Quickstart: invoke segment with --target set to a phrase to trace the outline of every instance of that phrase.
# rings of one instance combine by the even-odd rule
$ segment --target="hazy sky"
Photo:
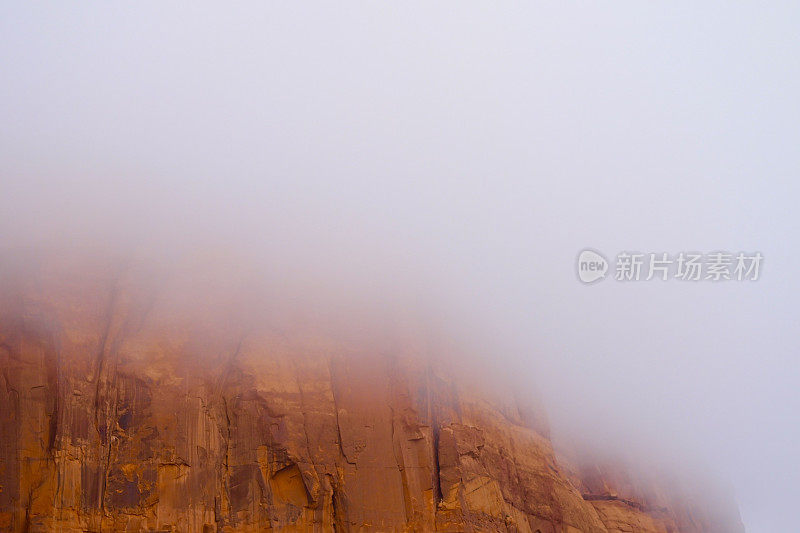
[[[544,390],[554,423],[606,435],[621,447],[658,444],[664,454],[691,452],[732,483],[748,531],[770,533],[797,530],[800,346],[798,302],[800,159],[800,9],[796,3],[573,3],[557,5],[448,3],[388,5],[383,3],[234,5],[3,2],[0,6],[0,245],[104,245],[113,241],[134,248],[231,244],[255,250],[292,270],[331,276],[357,287],[393,285],[442,292],[453,306],[478,316],[502,353],[486,356],[497,364],[515,364]],[[603,282],[585,287],[575,279],[575,257],[586,246],[605,252],[760,251],[765,257],[760,281],[747,283]]]

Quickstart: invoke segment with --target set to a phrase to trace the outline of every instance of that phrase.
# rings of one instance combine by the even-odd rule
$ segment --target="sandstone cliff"
[[[121,275],[76,275],[72,269],[40,262],[22,272],[5,274],[0,306],[0,531],[435,531],[612,532],[742,531],[737,515],[718,517],[698,502],[636,489],[627,474],[607,472],[597,465],[560,462],[556,458],[543,416],[513,393],[492,391],[460,382],[448,368],[413,345],[369,346],[325,335],[292,333],[265,325],[250,327],[185,319],[155,292],[132,287]],[[194,302],[200,308],[207,304],[201,294]]]

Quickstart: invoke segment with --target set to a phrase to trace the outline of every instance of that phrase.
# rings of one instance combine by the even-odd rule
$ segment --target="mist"
[[[577,435],[599,448],[703,470],[732,488],[748,532],[792,531],[798,478],[798,281],[800,76],[798,69],[800,11],[796,5],[642,4],[536,6],[463,4],[195,5],[190,8],[146,2],[129,6],[88,3],[66,6],[5,3],[0,8],[0,240],[6,263],[23,249],[116,254],[189,274],[214,270],[213,280],[246,288],[255,279],[304,305],[323,294],[327,308],[402,309],[472,346],[477,364],[503,369],[542,396],[556,440]],[[761,277],[756,282],[605,282],[586,286],[575,277],[575,257],[587,246],[613,257],[619,252],[758,251],[765,257]]]

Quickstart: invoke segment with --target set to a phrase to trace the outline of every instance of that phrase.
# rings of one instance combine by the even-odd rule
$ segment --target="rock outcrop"
[[[201,294],[191,313],[181,313],[155,292],[133,287],[118,275],[76,275],[68,268],[43,263],[4,277],[0,311],[0,531],[17,531],[424,531],[615,532],[742,531],[737,515],[720,518],[704,510],[702,501],[658,500],[614,486],[616,476],[591,465],[569,466],[557,461],[543,416],[510,392],[491,392],[459,381],[446,366],[413,345],[365,346],[352,341],[258,325],[240,329],[235,320],[220,324],[184,316],[210,316]]]

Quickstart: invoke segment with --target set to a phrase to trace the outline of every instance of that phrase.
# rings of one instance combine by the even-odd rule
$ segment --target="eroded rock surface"
[[[368,349],[355,343],[310,335],[297,335],[265,326],[244,328],[184,320],[155,293],[131,288],[120,275],[70,275],[69,270],[44,263],[27,272],[7,276],[3,285],[0,342],[0,530],[6,531],[430,531],[613,532],[740,531],[738,516],[714,518],[697,502],[627,493],[614,476],[587,465],[568,469],[557,462],[542,417],[510,394],[491,394],[462,384],[413,345]]]

